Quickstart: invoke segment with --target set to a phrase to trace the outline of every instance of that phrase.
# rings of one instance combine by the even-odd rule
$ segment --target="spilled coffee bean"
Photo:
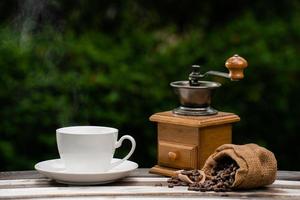
[[[224,157],[218,161],[216,165],[211,171],[211,177],[205,179],[205,181],[200,181],[203,179],[203,175],[197,170],[181,170],[178,176],[183,175],[187,176],[189,179],[189,181],[180,180],[177,176],[172,177],[168,179],[169,187],[180,186],[188,186],[188,190],[195,191],[199,191],[203,192],[208,191],[223,192],[231,190],[235,179],[235,174],[239,167],[235,161],[228,157]]]

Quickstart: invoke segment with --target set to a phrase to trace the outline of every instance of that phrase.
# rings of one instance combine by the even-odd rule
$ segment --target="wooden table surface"
[[[147,173],[149,169],[137,169],[128,177],[117,182],[106,185],[92,186],[70,186],[57,183],[47,178],[35,171],[0,172],[0,199],[49,199],[53,200],[62,199],[64,200],[69,199],[151,199],[166,199],[183,198],[190,199],[194,198],[201,199],[283,199],[300,199],[300,172],[284,171],[279,171],[277,179],[273,185],[258,189],[245,191],[227,192],[221,192],[217,193],[213,192],[202,192],[188,191],[186,187],[181,187],[167,188],[167,178],[160,176]],[[164,186],[154,186],[160,182]]]

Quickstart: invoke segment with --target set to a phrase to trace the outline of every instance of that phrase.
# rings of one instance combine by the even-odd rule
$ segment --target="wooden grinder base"
[[[187,116],[175,115],[170,111],[153,114],[150,118],[150,121],[157,122],[158,134],[158,164],[150,169],[150,173],[153,173],[168,176],[172,176],[176,170],[183,169],[201,169],[209,155],[214,152],[215,149],[222,144],[231,143],[232,139],[232,123],[236,122],[240,120],[239,116],[232,113],[219,112],[218,114],[209,116]]]

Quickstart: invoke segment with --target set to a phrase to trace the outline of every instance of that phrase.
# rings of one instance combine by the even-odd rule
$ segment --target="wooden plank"
[[[267,187],[278,188],[284,188],[295,189],[299,189],[300,191],[300,181],[293,181],[281,180],[277,180],[271,185]]]
[[[69,185],[61,184],[56,182],[49,179],[20,179],[18,180],[0,180],[0,189],[17,188],[28,188],[49,187],[69,187]],[[163,186],[167,186],[167,179],[169,178],[159,177],[129,177],[120,180],[117,182],[104,185],[107,186],[149,186],[158,187],[160,186],[156,186],[156,184],[160,184]],[[300,182],[298,181],[292,181],[278,180],[272,185],[267,187],[274,188],[300,189]]]
[[[278,198],[285,197],[296,197],[300,200],[300,190],[293,189],[277,188],[267,188],[256,190],[251,190],[235,192],[222,192],[218,193],[214,192],[199,192],[189,191],[184,187],[178,187],[174,188],[162,187],[136,186],[96,186],[94,187],[67,187],[33,188],[3,189],[0,192],[0,199],[10,199],[17,198],[21,199],[32,198],[37,198],[70,197],[74,197],[105,196],[109,197],[120,196],[141,196],[162,197],[166,196],[181,197],[205,197],[203,196],[212,197],[235,197],[244,198],[253,197],[257,198],[262,197],[269,198],[274,197]]]
[[[160,199],[167,200],[174,200],[174,197],[168,197],[170,196],[163,197],[143,196],[116,196],[112,197],[102,196],[104,197],[98,196],[93,196],[77,197],[73,196],[75,197],[62,197],[42,198],[38,198],[38,200],[50,200],[48,199],[55,200],[74,200],[72,199],[79,200],[105,200],[109,199],[120,200],[143,200],[147,199],[156,200],[162,200]],[[203,196],[197,196],[179,197],[180,196],[176,197],[176,200],[187,199],[198,199],[203,200],[201,199],[210,200],[239,200],[242,198],[236,197],[223,197]],[[285,198],[280,198],[280,200],[299,200],[296,198],[287,197]],[[274,200],[274,198],[260,198],[259,199],[260,200]],[[258,199],[258,198],[247,198],[247,200],[254,200]]]
[[[26,171],[8,171],[0,172],[0,180],[4,180],[21,179],[34,179],[45,178],[45,176],[41,174],[34,170]]]
[[[49,179],[45,178],[46,179],[29,179],[9,180],[0,180],[0,189],[15,188],[20,188],[24,187],[28,188],[35,187],[69,187],[69,185],[58,183]],[[118,186],[123,185],[132,186],[136,186],[140,185],[145,186],[155,186],[155,184],[160,183],[166,186],[167,186],[167,179],[169,178],[159,177],[129,177],[120,180],[116,182],[108,184],[105,185],[108,186]]]
[[[4,180],[23,179],[32,179],[47,178],[36,171],[34,170],[30,170],[32,171],[14,171],[0,172],[0,180]],[[277,175],[277,179],[280,180],[289,180],[300,181],[300,171],[278,171]],[[139,168],[135,170],[129,175],[131,176],[140,177],[138,176],[149,177],[160,177],[159,175],[148,173],[150,169],[148,168]]]
[[[11,186],[32,184],[33,188],[17,188],[13,187],[10,189],[0,189],[0,199],[11,199],[16,198],[20,199],[29,198],[48,198],[75,197],[88,197],[103,196],[107,197],[111,196],[116,197],[126,195],[140,196],[157,197],[179,196],[182,197],[211,197],[213,198],[226,196],[232,198],[240,197],[247,198],[256,197],[270,198],[274,197],[279,198],[291,198],[300,199],[300,182],[296,181],[290,181],[278,180],[272,185],[262,189],[236,192],[222,193],[212,193],[214,192],[203,193],[188,191],[186,187],[167,188],[166,178],[162,177],[129,177],[116,183],[104,186],[90,186],[82,187],[74,186],[70,187],[66,185],[61,184],[60,187],[54,187],[54,185],[45,186],[40,189],[40,183],[44,184],[51,181],[48,179],[36,179],[4,180],[0,181],[0,185],[11,185]],[[164,183],[162,187],[158,186],[154,187],[155,183]],[[124,192],[121,188],[124,188]]]
[[[88,200],[105,200],[109,199],[120,200],[143,200],[147,199],[156,200],[162,200],[160,199],[167,200],[174,200],[174,197],[165,196],[165,197],[142,196],[116,196],[112,197],[102,196],[104,197],[98,196],[91,196],[79,197],[73,196],[75,197],[62,197],[42,198],[38,198],[38,200],[50,200],[48,199],[55,200],[83,200],[81,199]],[[190,196],[186,197],[184,196],[176,197],[176,200],[187,199],[198,199],[203,200],[201,199],[210,200],[239,200],[242,198],[236,197],[221,197],[205,196],[201,196],[197,195],[199,196]],[[283,197],[279,199],[282,200],[298,200],[298,197],[292,198],[294,197]],[[263,197],[258,199],[261,200],[274,200],[274,198],[267,198]],[[247,200],[257,200],[258,198],[253,198],[249,197],[251,198],[247,198]]]
[[[277,175],[277,179],[280,180],[289,180],[300,181],[300,171],[278,171]]]
[[[295,181],[300,179],[300,172],[282,171],[278,171],[278,179],[288,179],[293,181],[281,180],[276,180],[274,184],[267,187],[255,190],[221,193],[208,192],[204,193],[198,192],[188,191],[186,187],[167,188],[167,178],[155,175],[148,174],[148,169],[138,169],[127,178],[120,180],[120,181],[103,186],[70,186],[57,183],[40,175],[36,171],[8,172],[0,173],[7,175],[0,178],[0,199],[31,199],[29,198],[49,199],[53,200],[58,199],[105,199],[109,198],[120,199],[142,199],[140,198],[156,199],[165,198],[163,199],[183,198],[214,199],[269,199],[300,199],[300,181]],[[156,186],[154,185],[161,182],[163,186]]]
[[[44,179],[27,179],[9,180],[0,180],[0,189],[12,188],[16,188],[27,187],[27,188],[34,187],[54,187],[65,186],[65,185],[58,183],[52,180],[47,178],[42,178]]]
[[[93,197],[85,197],[84,196],[84,200],[105,200],[109,199],[120,200],[142,200],[146,199],[157,200],[161,199],[168,200],[173,200],[175,199],[171,197],[167,198],[162,198],[144,197],[145,196],[139,197],[131,197],[133,196],[125,197],[110,197],[112,198],[104,197],[95,197],[91,196]],[[83,200],[83,198],[81,197],[62,197],[54,198],[56,197],[50,199],[53,200],[74,200],[72,199],[79,200]],[[39,198],[39,200],[49,200],[49,198]],[[191,199],[199,199],[195,197],[196,198],[188,198]],[[202,199],[208,199],[206,198],[199,198]],[[181,197],[180,199],[182,199]]]
[[[129,196],[122,197],[124,196],[120,197],[109,197],[111,198],[103,197],[85,197],[84,196],[84,200],[100,200],[105,199],[105,200],[109,199],[120,200],[143,200],[147,199],[156,200],[162,200],[160,199],[167,200],[174,200],[174,197],[161,197],[141,196],[133,196],[135,197]],[[221,197],[203,196],[199,197],[197,196],[179,197],[180,196],[176,197],[176,200],[189,199],[198,199],[203,200],[201,199],[208,200],[240,200],[242,199],[238,197],[232,198],[234,197]],[[51,198],[51,200],[71,200],[75,199],[75,200],[79,199],[82,200],[83,198],[81,197],[75,198],[77,197],[73,197],[69,198],[67,197],[61,198]],[[258,200],[256,199],[263,200],[274,200],[274,198],[268,198],[262,197],[264,198],[247,198],[247,200]],[[283,197],[279,199],[282,200],[300,200],[296,197]],[[39,200],[47,200],[50,198],[39,198]]]
[[[33,179],[46,178],[45,176],[41,174],[34,170],[29,170],[27,171],[10,171],[0,172],[0,180],[5,180],[22,179]],[[129,176],[135,177],[139,176],[148,177],[159,177],[159,175],[149,173],[149,168],[139,168],[131,172]]]

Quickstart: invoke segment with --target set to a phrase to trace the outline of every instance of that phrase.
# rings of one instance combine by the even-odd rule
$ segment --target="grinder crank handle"
[[[228,68],[229,72],[229,78],[234,81],[243,79],[244,78],[244,74],[243,71],[248,65],[247,61],[243,58],[236,54],[235,55],[227,59],[225,63],[226,68]]]
[[[227,59],[225,63],[226,68],[228,68],[229,72],[230,73],[226,73],[217,71],[209,71],[203,74],[200,73],[200,66],[196,65],[193,65],[192,67],[193,71],[192,72],[189,76],[189,82],[191,86],[199,86],[200,84],[200,78],[202,78],[208,75],[212,75],[222,77],[232,79],[230,80],[235,81],[240,80],[244,78],[244,74],[243,71],[248,65],[247,61],[243,58],[236,54],[235,55]]]

